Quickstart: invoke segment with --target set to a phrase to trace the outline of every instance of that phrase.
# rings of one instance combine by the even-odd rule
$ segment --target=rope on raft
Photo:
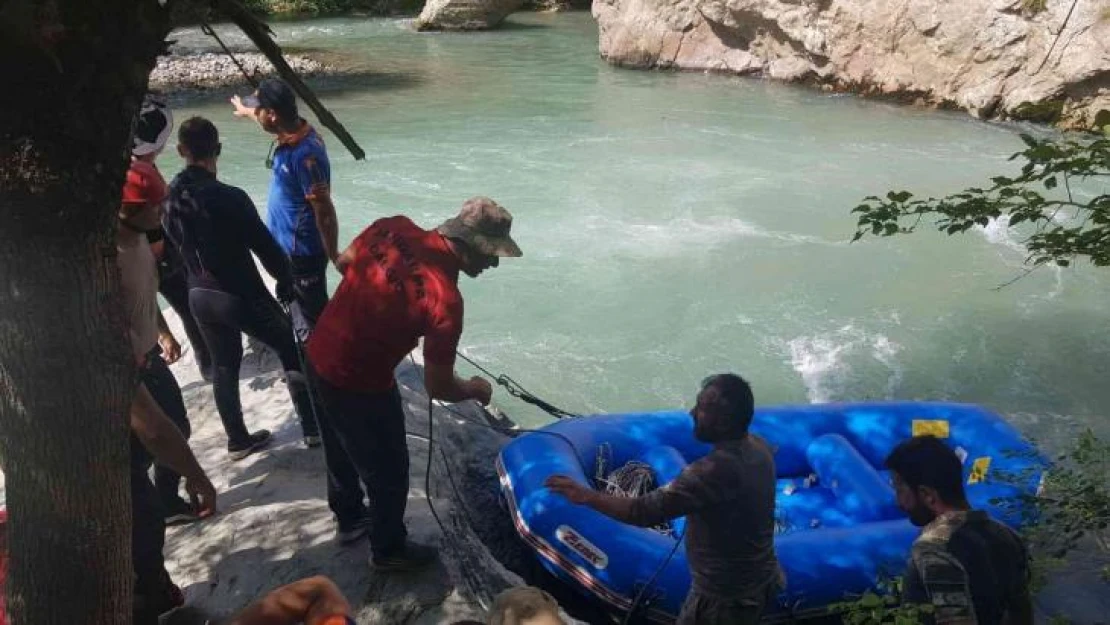
[[[608,443],[602,443],[598,449],[595,469],[594,482],[598,489],[607,494],[615,497],[630,498],[640,497],[649,493],[657,488],[655,473],[650,465],[641,461],[633,460],[607,473],[607,467],[611,463],[612,451]],[[670,536],[675,535],[672,528],[669,524],[665,523],[648,529]]]

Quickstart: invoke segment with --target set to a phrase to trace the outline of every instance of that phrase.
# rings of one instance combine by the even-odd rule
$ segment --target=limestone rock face
[[[427,0],[416,24],[417,30],[483,30],[496,27],[511,13],[519,9],[523,4],[523,0]]]
[[[717,71],[752,75],[966,110],[979,117],[1026,118],[1059,123],[1066,127],[1090,129],[1110,119],[1110,1],[1079,0],[1068,18],[1073,0],[1048,0],[1044,10],[1029,14],[1022,0],[594,0],[593,13],[599,25],[601,57],[617,65]]]

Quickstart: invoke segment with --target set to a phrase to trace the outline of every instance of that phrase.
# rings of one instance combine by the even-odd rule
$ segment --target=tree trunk
[[[169,22],[159,0],[4,0],[0,2],[0,156],[0,457],[6,477],[10,566],[8,581],[9,613],[12,625],[117,625],[131,623],[130,500],[127,410],[135,388],[134,367],[127,344],[115,257],[115,221],[130,144],[131,125]]]

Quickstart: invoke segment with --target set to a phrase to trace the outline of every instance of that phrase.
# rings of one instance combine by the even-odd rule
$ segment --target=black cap
[[[295,118],[297,114],[296,94],[284,81],[277,79],[266,79],[261,82],[253,94],[242,99],[243,105],[253,108],[265,108],[274,110],[280,116],[284,118]]]

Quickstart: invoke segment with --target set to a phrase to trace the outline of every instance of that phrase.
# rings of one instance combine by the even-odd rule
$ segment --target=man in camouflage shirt
[[[903,602],[933,605],[932,621],[939,625],[1031,625],[1033,621],[1029,584],[1029,556],[1019,537],[1008,527],[992,519],[984,512],[971,509],[964,492],[962,464],[953,450],[934,436],[919,436],[903,442],[886,458],[886,466],[891,470],[899,506],[915,525],[923,527],[923,531],[914,543],[904,580]]]

